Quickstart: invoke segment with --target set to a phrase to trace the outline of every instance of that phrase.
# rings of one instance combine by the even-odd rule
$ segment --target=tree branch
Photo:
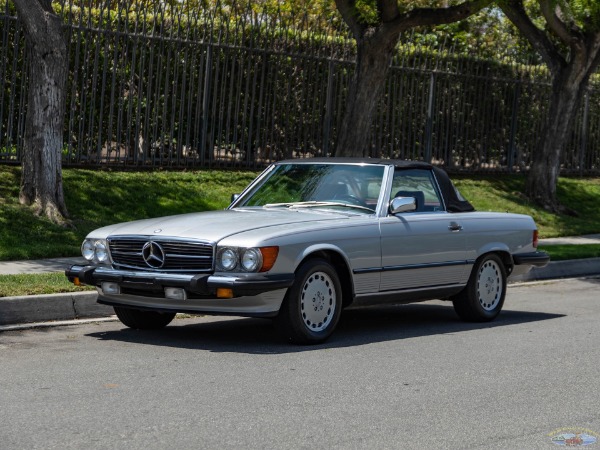
[[[560,19],[556,13],[556,7],[553,8],[551,3],[555,3],[548,0],[539,0],[540,9],[551,31],[565,44],[572,47],[573,39],[577,38],[575,37],[576,30],[570,30],[564,22]]]
[[[355,39],[359,39],[362,35],[366,27],[358,21],[355,10],[355,0],[335,0],[336,6],[342,17],[344,21],[350,29]]]
[[[562,57],[546,34],[536,26],[529,18],[521,0],[505,0],[498,3],[504,13],[541,56],[553,73],[566,63],[565,59]]]
[[[588,37],[588,45],[586,46],[589,58],[591,59],[588,72],[594,74],[600,65],[600,31],[597,31]]]
[[[397,0],[377,0],[377,7],[382,22],[385,23],[392,21],[399,15],[399,11],[398,4]]]
[[[400,33],[414,27],[418,26],[437,25],[455,22],[466,18],[478,12],[491,4],[494,0],[473,0],[445,8],[416,8],[404,14],[398,15],[397,18],[387,24],[387,26],[392,32]]]

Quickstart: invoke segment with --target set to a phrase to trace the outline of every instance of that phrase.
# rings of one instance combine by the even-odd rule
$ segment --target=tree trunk
[[[369,156],[369,144],[373,113],[375,109],[388,72],[394,49],[399,37],[398,33],[393,33],[380,28],[357,39],[357,58],[355,71],[350,83],[347,102],[342,122],[336,141],[335,156],[340,157],[362,157]]]
[[[587,87],[590,74],[585,72],[585,68],[570,64],[554,77],[548,114],[541,139],[539,140],[532,156],[532,162],[526,185],[526,193],[529,198],[547,210],[555,212],[559,212],[564,209],[560,205],[556,193],[556,188],[561,166],[560,159],[562,151],[569,139],[573,121],[577,113],[581,98]]]
[[[67,60],[66,45],[62,31],[62,21],[53,11],[50,3],[45,0],[14,0],[20,20],[23,25],[27,41],[28,61],[28,99],[22,162],[22,174],[20,200],[22,204],[33,205],[37,214],[45,214],[52,222],[64,225],[68,223],[66,219],[68,215],[64,199],[62,180],[62,166],[63,129],[65,109],[65,88],[67,73]]]

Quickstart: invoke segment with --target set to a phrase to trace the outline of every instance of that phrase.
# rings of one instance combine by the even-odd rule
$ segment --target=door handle
[[[451,222],[448,228],[451,232],[457,232],[462,230],[462,226],[456,222]]]

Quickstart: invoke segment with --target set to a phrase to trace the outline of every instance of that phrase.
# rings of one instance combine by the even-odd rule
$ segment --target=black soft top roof
[[[281,161],[275,164],[303,163],[354,164],[371,164],[392,165],[399,169],[421,169],[432,170],[434,173],[441,191],[448,212],[469,212],[475,210],[473,206],[466,200],[459,195],[446,172],[442,169],[429,163],[419,161],[373,158],[348,158],[344,157],[338,158],[331,158],[324,157],[318,158],[297,159]]]
[[[420,168],[429,169],[433,167],[431,164],[419,161],[402,160],[394,159],[372,158],[333,157],[320,157],[316,158],[296,159],[283,160],[276,163],[277,164],[302,163],[318,163],[341,164],[356,164],[393,165],[400,168]]]

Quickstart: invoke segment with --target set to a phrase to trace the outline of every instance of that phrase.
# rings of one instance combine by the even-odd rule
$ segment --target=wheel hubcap
[[[490,260],[485,262],[480,269],[479,273],[477,286],[479,303],[485,311],[490,311],[496,308],[501,298],[503,286],[502,283],[502,277],[500,268],[496,262]]]
[[[308,277],[302,289],[300,307],[301,305],[301,312],[304,323],[309,330],[318,332],[327,328],[333,318],[336,304],[336,295],[332,279],[325,272],[315,272]]]

